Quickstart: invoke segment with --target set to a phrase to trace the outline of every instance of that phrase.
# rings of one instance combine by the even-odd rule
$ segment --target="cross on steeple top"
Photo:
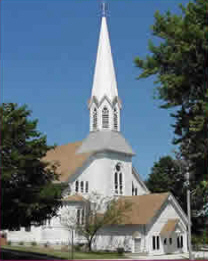
[[[107,8],[106,2],[103,1],[101,4],[102,14],[102,16],[106,16],[106,12]]]

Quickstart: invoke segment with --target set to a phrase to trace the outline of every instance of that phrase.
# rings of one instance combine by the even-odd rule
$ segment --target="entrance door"
[[[141,252],[141,238],[135,238],[134,241],[134,252],[137,253]]]

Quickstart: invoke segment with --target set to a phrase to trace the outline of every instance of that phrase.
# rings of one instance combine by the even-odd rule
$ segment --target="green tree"
[[[195,202],[194,208],[199,209],[207,202],[207,187],[208,163],[207,159],[208,155],[208,92],[207,84],[208,68],[207,50],[208,52],[208,21],[207,17],[208,9],[208,0],[196,0],[189,3],[185,6],[180,5],[181,11],[181,15],[175,15],[168,11],[164,15],[157,12],[155,14],[155,22],[152,28],[152,34],[160,39],[159,45],[155,45],[151,40],[149,43],[149,49],[151,54],[142,59],[138,56],[135,60],[136,65],[142,69],[139,79],[153,75],[157,75],[156,86],[156,97],[164,102],[161,107],[167,109],[174,108],[175,112],[170,115],[175,118],[174,131],[175,135],[174,144],[178,144],[182,158],[189,162],[192,175],[192,187],[195,191],[192,195],[193,202]],[[199,193],[204,191],[204,197]]]
[[[0,150],[1,152],[1,175],[0,179],[1,183],[1,229],[16,229],[22,226],[28,226],[32,223],[39,224],[44,220],[50,218],[56,214],[56,210],[60,205],[60,201],[62,189],[62,185],[58,185],[51,182],[59,178],[58,177],[55,172],[56,166],[50,166],[41,160],[46,154],[51,147],[46,144],[46,136],[42,135],[37,129],[37,120],[30,120],[31,111],[27,109],[27,106],[18,107],[18,105],[13,103],[4,103],[0,107],[1,124],[0,128],[1,138]]]
[[[186,211],[186,194],[184,184],[185,180],[184,173],[184,167],[181,163],[180,161],[176,160],[169,156],[164,156],[166,157],[161,157],[158,162],[155,162],[153,166],[146,182],[146,184],[150,191],[156,193],[160,193],[169,191],[173,194],[180,204],[184,211]]]

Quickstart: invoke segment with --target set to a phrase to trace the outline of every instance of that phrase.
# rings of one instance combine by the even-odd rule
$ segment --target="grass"
[[[30,253],[36,253],[48,255],[52,257],[52,256],[56,258],[67,259],[67,260],[71,259],[71,253],[67,252],[69,251],[55,250],[50,247],[46,248],[38,246],[10,246],[6,245],[8,246],[2,246],[1,248],[19,251]],[[120,255],[117,253],[96,252],[95,252],[74,252],[74,259],[123,259],[126,257],[122,255]]]

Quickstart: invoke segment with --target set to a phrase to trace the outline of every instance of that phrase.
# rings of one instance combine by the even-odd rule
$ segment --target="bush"
[[[76,245],[74,245],[74,250],[78,252],[81,250],[81,246],[78,244]]]
[[[32,246],[37,246],[37,242],[34,241],[32,242],[31,243]]]
[[[45,242],[47,243],[44,243],[44,247],[46,247],[46,249],[49,245],[49,242]]]
[[[117,252],[119,255],[123,255],[124,253],[124,248],[120,247],[118,249],[117,247]]]
[[[19,245],[24,245],[24,243],[25,242],[21,241],[20,240]]]
[[[192,239],[191,241],[193,245],[199,245],[208,244],[208,233],[205,229],[202,234],[201,232],[201,235],[192,235]]]
[[[12,242],[10,240],[6,243],[9,245],[12,245]]]

